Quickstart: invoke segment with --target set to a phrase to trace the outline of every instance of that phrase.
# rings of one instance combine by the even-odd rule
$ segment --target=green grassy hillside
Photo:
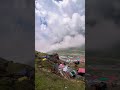
[[[44,70],[48,70],[52,65],[46,61],[42,62],[40,58],[41,55],[41,57],[47,54],[43,53],[45,54],[38,52],[36,54],[37,56],[35,60],[36,64],[35,65],[35,90],[85,90],[85,86],[84,82],[79,80],[79,82],[78,82],[75,80],[71,81],[73,80],[69,80],[65,79],[64,78],[57,75],[49,71],[50,72]],[[43,68],[39,68],[40,64],[42,64]]]
[[[85,90],[85,84],[82,82],[74,82],[66,80],[61,78],[56,75],[49,72],[44,72],[36,71],[35,77],[36,75],[35,80],[36,84],[35,82],[36,87],[35,85],[36,90]]]

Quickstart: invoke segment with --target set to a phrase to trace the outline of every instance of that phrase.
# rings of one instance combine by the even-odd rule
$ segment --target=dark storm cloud
[[[0,37],[1,35],[0,42],[0,56],[4,58],[6,58],[10,60],[14,60],[14,61],[22,63],[29,64],[33,65],[34,63],[34,31],[35,27],[34,26],[34,0],[10,0],[6,1],[1,0],[0,3]]]

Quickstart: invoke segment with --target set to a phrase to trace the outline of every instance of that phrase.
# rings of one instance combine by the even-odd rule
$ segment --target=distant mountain
[[[76,47],[64,49],[55,50],[48,53],[57,53],[61,55],[69,55],[78,54],[76,55],[80,54],[78,55],[86,53],[85,52],[85,46],[81,46],[83,47]]]

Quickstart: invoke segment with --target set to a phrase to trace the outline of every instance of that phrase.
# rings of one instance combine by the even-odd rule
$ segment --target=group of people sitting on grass
[[[78,76],[84,76],[85,74],[85,72],[78,72],[80,71],[79,68],[77,71],[76,66],[78,68],[77,65],[81,63],[78,61],[74,62],[75,66],[75,69],[71,68],[71,67],[61,60],[59,59],[59,55],[58,54],[54,54],[54,55],[45,56],[42,60],[43,61],[47,61],[52,64],[50,65],[54,67],[50,67],[50,70],[56,74],[57,74],[63,77],[68,79],[69,78],[76,78]]]
[[[58,74],[59,74],[65,78],[69,78],[67,79],[72,78],[74,78],[78,75],[81,75],[82,76],[84,74],[83,72],[82,75],[81,74],[81,73],[80,73],[74,69],[70,67],[70,66],[63,62],[61,63],[55,63],[54,66],[54,71]]]

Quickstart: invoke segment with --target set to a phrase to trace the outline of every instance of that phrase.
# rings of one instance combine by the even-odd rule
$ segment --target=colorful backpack
[[[71,76],[73,76],[77,74],[75,70],[72,70],[70,73]]]

